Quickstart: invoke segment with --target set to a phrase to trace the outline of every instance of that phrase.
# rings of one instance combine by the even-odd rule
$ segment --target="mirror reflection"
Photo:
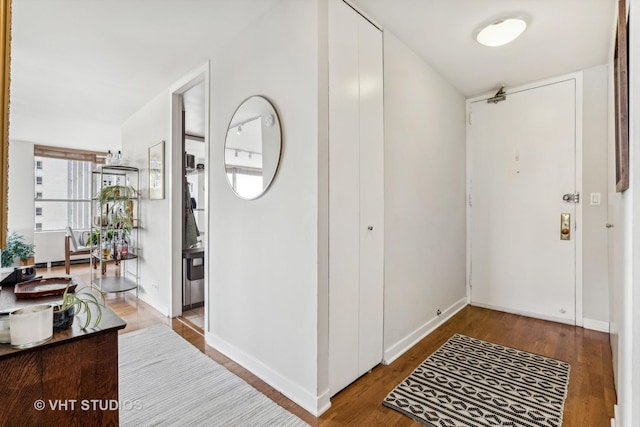
[[[274,107],[269,100],[260,96],[252,96],[241,103],[234,113],[229,125],[225,142],[225,166],[227,178],[230,186],[237,195],[244,199],[254,199],[262,195],[267,189],[273,180],[279,163],[281,148],[281,132],[279,119]]]

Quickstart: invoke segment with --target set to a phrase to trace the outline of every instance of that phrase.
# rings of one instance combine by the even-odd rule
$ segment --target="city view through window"
[[[89,161],[61,159],[35,156],[34,166],[35,180],[34,196],[35,200],[35,214],[34,227],[35,231],[46,231],[63,230],[68,226],[75,230],[86,230],[90,228],[91,210],[91,171],[93,167],[93,163]]]

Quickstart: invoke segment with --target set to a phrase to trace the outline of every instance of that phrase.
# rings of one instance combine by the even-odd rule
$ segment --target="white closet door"
[[[383,340],[383,163],[382,33],[340,0],[330,2],[329,56],[330,128],[329,172],[330,176],[329,213],[330,289],[329,294],[330,338],[330,388],[332,396],[381,361]]]
[[[382,33],[363,18],[359,16],[359,46],[360,142],[360,276],[359,315],[359,375],[365,373],[382,360],[383,352],[383,281],[384,250],[383,246],[384,196],[383,95],[383,82]]]
[[[330,99],[329,202],[329,242],[330,260],[329,267],[330,367],[330,388],[333,394],[343,388],[356,378],[358,369],[359,301],[359,270],[358,266],[360,241],[359,234],[359,191],[360,185],[358,177],[359,153],[359,142],[358,49],[358,21],[355,13],[344,13],[342,1],[335,1],[331,3],[329,50]]]

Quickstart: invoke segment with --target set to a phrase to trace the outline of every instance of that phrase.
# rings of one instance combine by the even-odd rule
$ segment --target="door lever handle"
[[[613,228],[614,226],[613,224],[607,223],[606,226],[606,228]]]
[[[562,196],[562,200],[569,202],[579,203],[580,201],[580,193],[567,193]]]

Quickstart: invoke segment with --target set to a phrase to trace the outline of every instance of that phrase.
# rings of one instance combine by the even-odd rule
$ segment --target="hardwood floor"
[[[201,330],[204,330],[204,307],[198,307],[187,311],[183,311],[182,316],[183,319]]]
[[[314,417],[264,382],[239,365],[205,344],[203,335],[187,322],[166,318],[145,303],[129,295],[115,294],[107,297],[107,304],[127,322],[127,327],[120,333],[125,333],[156,324],[166,324],[204,353],[246,381],[281,406],[298,416],[312,426],[403,426],[420,425],[404,415],[382,406],[381,402],[388,393],[411,373],[417,366],[455,333],[459,333],[569,362],[571,366],[568,397],[565,406],[563,427],[585,427],[608,426],[613,415],[613,406],[616,400],[608,334],[536,319],[468,306],[390,365],[379,365],[332,398],[332,407],[319,418]],[[88,283],[88,266],[72,266],[72,274]],[[57,275],[55,269],[38,274]]]
[[[486,309],[468,306],[389,366],[379,366],[333,398],[331,409],[321,416],[322,425],[384,425],[403,426],[418,425],[411,420],[381,405],[382,400],[395,386],[405,378],[427,357],[441,346],[455,333],[459,333],[569,362],[571,366],[568,397],[565,406],[563,427],[575,427],[608,426],[612,417],[615,394],[608,334]]]

